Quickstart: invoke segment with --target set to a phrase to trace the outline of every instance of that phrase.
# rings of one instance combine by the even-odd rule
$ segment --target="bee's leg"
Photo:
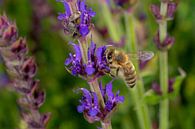
[[[110,72],[110,76],[113,78],[117,77],[116,76]]]
[[[116,76],[118,76],[120,68],[119,66],[116,70]]]
[[[114,71],[118,70],[116,69],[118,68],[111,65],[110,68],[111,69],[110,74],[111,77],[116,77],[116,73]]]

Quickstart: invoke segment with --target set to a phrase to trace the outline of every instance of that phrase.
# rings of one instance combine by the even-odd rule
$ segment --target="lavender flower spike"
[[[59,13],[58,20],[60,20],[63,24],[65,33],[71,34],[74,37],[84,37],[88,35],[92,26],[91,19],[95,16],[95,12],[93,12],[91,8],[87,8],[87,5],[85,4],[85,0],[73,0],[67,1],[69,0],[65,0],[63,1],[59,1],[62,2],[64,4],[65,12],[66,13]],[[60,0],[56,0],[58,1]],[[72,6],[73,5],[75,6]]]
[[[105,89],[102,88],[102,83],[99,84],[101,91],[101,93],[104,99],[106,105],[105,105],[104,109],[101,109],[99,104],[98,103],[98,99],[99,99],[96,93],[95,92],[91,92],[86,89],[83,88],[79,89],[83,92],[83,96],[81,100],[80,99],[80,104],[77,108],[77,111],[84,114],[86,120],[90,123],[92,123],[96,121],[103,121],[109,117],[111,117],[112,113],[114,112],[116,107],[119,103],[123,103],[124,102],[124,98],[123,96],[119,96],[119,92],[118,90],[115,96],[113,92],[112,91],[112,81],[106,85]]]
[[[45,92],[44,92],[38,88],[39,81],[33,78],[36,74],[37,66],[34,58],[27,56],[28,49],[27,46],[26,40],[23,38],[18,38],[18,32],[15,24],[10,22],[6,16],[0,16],[0,53],[3,61],[6,67],[6,69],[10,77],[10,86],[21,95],[21,97],[18,102],[20,106],[21,115],[28,127],[28,129],[44,129],[46,126],[46,124],[49,119],[50,113],[43,114],[39,112],[39,110],[40,106],[44,103],[45,97]]]

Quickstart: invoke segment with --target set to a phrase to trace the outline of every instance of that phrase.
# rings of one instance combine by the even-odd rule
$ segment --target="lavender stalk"
[[[91,91],[96,93],[98,98],[98,103],[100,104],[100,108],[103,109],[105,108],[105,105],[104,100],[102,95],[101,90],[99,86],[98,79],[94,79],[93,81],[88,82],[90,87]],[[77,41],[80,43],[80,48],[83,56],[82,57],[83,60],[86,64],[87,62],[88,61],[86,48],[88,47],[85,47],[89,45],[88,44],[86,41],[88,40],[84,39],[81,38],[81,39]],[[112,129],[111,122],[109,119],[108,121],[104,122],[106,121],[101,121],[102,128],[105,129]],[[88,36],[84,37],[87,38],[87,37]]]
[[[160,72],[160,83],[162,90],[162,91],[165,96],[168,92],[167,93],[168,87],[168,51],[162,51],[164,52],[159,52],[159,56]],[[168,99],[164,99],[166,100],[162,100],[162,102],[160,104],[160,122],[159,120],[160,125],[159,129],[168,129],[168,125],[169,111],[169,103]],[[163,19],[159,25],[159,30],[160,42],[163,42],[165,40],[167,33],[167,21]],[[167,3],[161,2],[160,11],[160,15],[164,17],[166,16],[167,12]]]
[[[27,55],[28,51],[27,44],[25,39],[21,37],[18,37],[18,31],[16,27],[15,23],[10,22],[6,16],[4,15],[5,16],[0,16],[0,53],[4,63],[6,67],[6,69],[10,77],[11,82],[12,82],[10,86],[17,92],[19,93],[21,97],[18,101],[20,108],[22,119],[27,127],[25,128],[32,129],[36,128],[39,129],[43,129],[45,128],[50,116],[50,113],[43,114],[39,112],[39,108],[41,107],[44,102],[45,98],[45,92],[41,90],[38,86],[39,84],[39,80],[33,78],[36,76],[37,66],[34,58]]]
[[[92,40],[90,35],[90,31],[94,25],[91,22],[91,18],[95,16],[95,11],[94,13],[90,7],[89,9],[85,3],[85,0],[69,0],[65,1],[62,1],[66,10],[65,13],[60,13],[58,18],[63,24],[64,29],[65,33],[70,34],[75,40],[77,38],[78,44],[70,42],[74,49],[74,53],[70,53],[68,57],[65,62],[65,66],[72,75],[80,77],[86,81],[87,81],[90,86],[90,90],[83,88],[78,89],[83,93],[83,97],[79,100],[80,104],[77,108],[78,112],[83,114],[84,118],[90,123],[93,123],[99,121],[101,124],[103,129],[112,129],[111,122],[111,116],[116,110],[117,105],[118,107],[118,103],[122,103],[124,101],[124,97],[119,95],[119,90],[115,95],[112,91],[112,81],[107,84],[104,88],[99,78],[105,75],[111,70],[108,66],[108,63],[104,54],[107,47],[105,46],[96,47],[96,44]]]
[[[160,8],[158,5],[153,5],[151,6],[151,10],[157,21],[159,25],[159,31],[156,36],[155,35],[154,41],[159,51],[159,56],[160,74],[160,82],[162,93],[165,97],[168,93],[168,49],[172,46],[174,42],[174,38],[170,37],[167,32],[167,22],[168,20],[172,20],[176,9],[177,4],[169,0],[161,0]],[[160,102],[160,113],[159,128],[162,129],[168,129],[169,113],[169,104],[168,97]]]

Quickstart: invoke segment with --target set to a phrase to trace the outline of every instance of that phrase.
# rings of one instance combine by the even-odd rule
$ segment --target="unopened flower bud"
[[[39,120],[38,120],[33,117],[37,114],[32,114],[22,113],[23,120],[24,119],[27,123],[27,125],[29,129],[44,129],[44,124],[42,123],[40,117],[42,116],[35,116],[39,118]]]
[[[7,17],[5,16],[0,16],[0,36],[4,27],[8,26]]]
[[[154,16],[158,23],[159,22],[162,20],[163,20],[163,18],[167,20],[172,20],[174,16],[174,14],[176,10],[177,4],[175,2],[165,1],[163,2],[167,2],[167,11],[165,12],[167,12],[165,16],[162,16],[160,13],[160,9],[159,5],[152,4],[151,7],[150,6],[152,12]]]
[[[42,91],[38,89],[37,88],[34,92],[33,94],[32,92],[33,99],[34,97],[34,102],[32,106],[36,109],[37,108],[38,108],[44,103],[45,99],[45,93]]]
[[[27,79],[29,77],[30,78],[34,77],[36,73],[36,67],[35,60],[32,58],[28,58],[30,59],[27,59],[24,63],[22,67],[22,70],[25,76],[27,76]]]
[[[2,38],[7,41],[11,41],[15,39],[17,36],[17,30],[15,25],[9,25],[8,28],[7,27],[3,33]]]
[[[22,38],[19,38],[18,40],[13,43],[11,47],[11,51],[15,54],[19,54],[22,53],[22,54],[27,52],[26,40]]]
[[[164,51],[170,49],[171,47],[174,43],[175,39],[172,37],[168,35],[166,37],[163,42],[160,42],[159,31],[156,36],[154,38],[154,42],[158,49],[162,51]]]
[[[41,121],[40,119],[41,123],[43,123],[45,126],[47,124],[51,116],[51,113],[46,113],[41,116]]]
[[[28,57],[27,54],[28,47],[27,49],[26,41],[24,38],[20,38],[18,37],[16,25],[9,21],[7,17],[5,16],[0,16],[0,52],[2,59],[5,64],[7,73],[8,73],[10,77],[10,81],[9,82],[11,87],[21,95],[21,97],[18,101],[20,109],[20,112],[23,117],[22,123],[24,121],[25,128],[32,129],[44,129],[46,124],[49,119],[50,114],[46,114],[42,115],[39,111],[39,108],[43,103],[45,99],[45,93],[38,88],[38,83],[39,81],[33,78],[35,75],[37,67],[35,61],[33,57]]]
[[[156,91],[156,94],[161,95],[162,95],[162,91],[160,85],[157,83],[155,82],[152,84],[152,88],[155,93]],[[168,92],[168,93],[172,93],[174,91],[173,86],[173,85],[175,81],[175,79],[169,79],[168,82],[168,90],[167,88]]]
[[[158,21],[162,19],[162,17],[160,13],[160,7],[158,5],[152,4],[150,7],[151,10],[156,20]]]
[[[171,3],[168,3],[167,12],[167,18],[170,20],[172,20],[174,16],[177,6],[177,4],[173,2],[169,2]]]

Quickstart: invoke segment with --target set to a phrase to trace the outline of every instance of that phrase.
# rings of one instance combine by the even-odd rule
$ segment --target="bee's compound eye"
[[[108,57],[109,60],[112,59],[112,53],[110,53],[109,52]]]

